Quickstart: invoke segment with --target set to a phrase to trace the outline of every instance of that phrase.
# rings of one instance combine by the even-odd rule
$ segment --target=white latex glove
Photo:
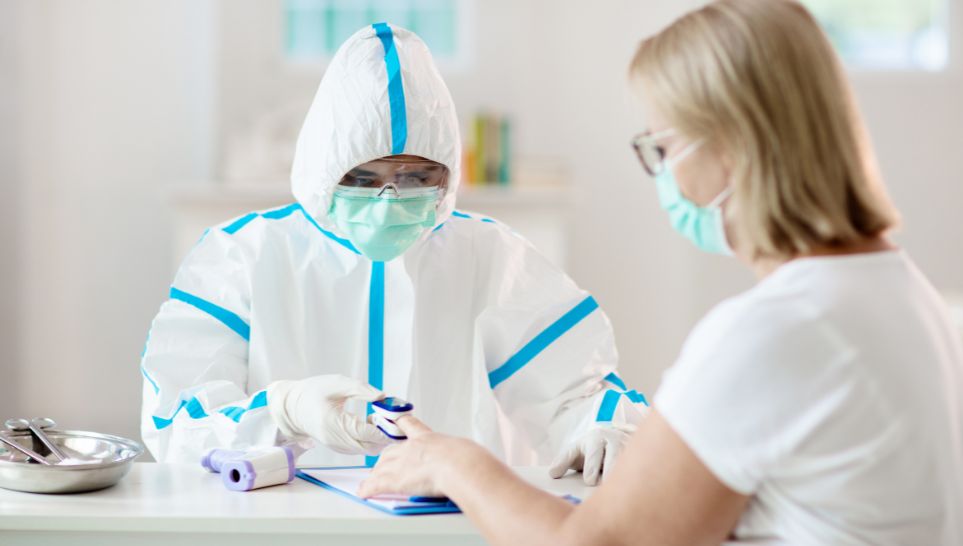
[[[583,435],[573,441],[559,453],[551,465],[549,473],[552,478],[559,478],[565,475],[569,469],[582,472],[585,485],[594,486],[598,484],[603,473],[612,467],[616,458],[631,434],[635,431],[635,426],[627,424],[612,424],[601,426],[595,426]]]
[[[384,398],[384,394],[370,385],[342,375],[320,375],[301,380],[282,380],[271,383],[267,389],[268,408],[272,418],[284,435],[297,441],[302,441],[310,437],[320,444],[342,454],[364,454],[375,455],[391,442],[382,432],[363,418],[344,412],[344,403],[350,399],[358,399],[370,402]]]

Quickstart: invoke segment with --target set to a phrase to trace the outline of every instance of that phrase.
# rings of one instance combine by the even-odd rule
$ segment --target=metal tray
[[[80,464],[65,464],[45,465],[30,461],[28,457],[0,443],[0,487],[13,490],[36,493],[76,493],[96,490],[112,486],[125,476],[134,460],[143,453],[144,449],[138,442],[117,436],[84,431],[58,430],[47,429],[46,435],[69,457],[91,461]],[[1,432],[5,437],[34,450],[51,462],[56,461],[47,448],[29,432]]]

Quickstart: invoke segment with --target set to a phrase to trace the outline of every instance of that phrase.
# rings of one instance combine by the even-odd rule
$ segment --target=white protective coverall
[[[142,423],[143,439],[156,460],[196,462],[211,447],[242,449],[286,442],[268,413],[266,387],[272,381],[335,373],[354,377],[415,404],[414,414],[437,431],[472,438],[511,464],[547,464],[568,440],[601,422],[634,422],[642,412],[645,399],[615,375],[617,356],[611,324],[594,299],[512,230],[492,219],[454,210],[460,171],[461,144],[453,101],[423,41],[406,30],[381,23],[358,31],[337,52],[325,73],[298,140],[292,173],[294,203],[277,209],[251,213],[209,229],[185,259],[150,330],[141,365],[144,377]],[[373,262],[361,255],[327,217],[333,190],[347,171],[372,159],[399,154],[420,155],[450,168],[449,188],[439,205],[436,225],[400,257],[389,262]],[[337,465],[361,463],[361,459],[316,446],[300,462]],[[364,403],[350,402],[346,410],[365,415]]]

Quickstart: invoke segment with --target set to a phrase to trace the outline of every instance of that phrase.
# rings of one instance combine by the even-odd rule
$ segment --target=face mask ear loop
[[[705,208],[712,209],[720,207],[722,203],[732,195],[733,191],[732,186],[727,186],[724,190],[711,201]]]
[[[675,167],[683,160],[701,147],[703,143],[701,139],[690,144],[674,157],[668,158],[665,162],[665,168],[670,169]]]

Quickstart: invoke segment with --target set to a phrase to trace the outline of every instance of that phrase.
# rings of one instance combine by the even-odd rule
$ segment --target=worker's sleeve
[[[218,228],[211,228],[188,255],[177,274],[169,295],[152,324],[141,362],[144,383],[141,427],[144,441],[151,454],[160,462],[199,462],[202,454],[210,447],[242,448],[275,444],[277,429],[268,412],[266,391],[251,392],[248,388],[248,346],[250,335],[250,260],[233,238],[233,234]]]
[[[534,452],[537,464],[547,464],[567,442],[596,426],[638,422],[646,411],[647,403],[641,394],[628,388],[617,374],[618,357],[611,323],[592,296],[577,287],[573,281],[519,236],[504,230],[494,246],[481,254],[492,256],[487,304],[476,319],[476,353],[484,356],[490,386],[494,392],[501,412],[517,433],[512,436],[525,438],[527,446],[507,446],[508,458],[514,462],[523,462],[527,451]]]

